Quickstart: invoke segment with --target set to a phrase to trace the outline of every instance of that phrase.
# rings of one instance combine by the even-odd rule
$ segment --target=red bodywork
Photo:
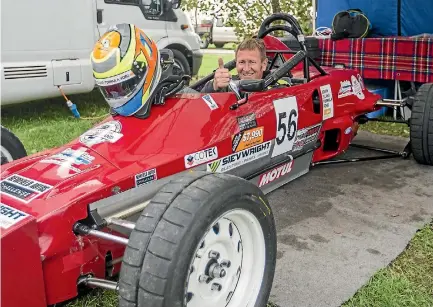
[[[32,193],[23,200],[2,193],[2,213],[10,216],[14,215],[10,207],[29,215],[7,229],[1,229],[2,307],[20,307],[43,306],[67,300],[77,295],[77,281],[80,276],[89,273],[101,278],[105,278],[105,256],[110,250],[113,258],[121,257],[124,247],[118,244],[90,237],[76,236],[72,230],[74,223],[85,218],[88,212],[88,204],[113,195],[115,188],[124,191],[135,187],[135,174],[155,168],[160,179],[186,170],[184,156],[216,145],[220,157],[232,154],[232,136],[239,132],[237,117],[255,112],[258,127],[264,126],[264,142],[275,139],[277,122],[272,101],[281,97],[296,96],[299,114],[298,130],[323,122],[319,137],[323,145],[314,152],[313,162],[329,159],[345,151],[356,133],[357,127],[355,117],[376,110],[375,104],[380,97],[363,90],[365,98],[360,100],[354,95],[337,99],[342,82],[358,74],[354,71],[325,68],[329,75],[322,76],[311,67],[311,82],[303,85],[275,89],[252,94],[248,102],[234,111],[229,108],[237,101],[234,93],[216,93],[211,95],[218,105],[218,109],[212,111],[202,98],[203,94],[180,94],[166,100],[166,105],[152,107],[151,116],[144,120],[131,117],[126,118],[118,116],[107,118],[104,122],[116,120],[121,124],[121,138],[113,143],[105,142],[87,147],[77,139],[59,148],[36,154],[2,166],[2,190],[5,179],[11,175],[19,175],[52,187],[40,194]],[[82,164],[72,167],[39,161],[68,148],[83,149],[94,158],[90,164]],[[329,84],[333,97],[333,117],[323,121],[323,108],[320,87]],[[325,132],[335,128],[338,148],[327,151],[323,148]],[[269,35],[265,40],[268,49],[288,50],[286,46]],[[313,112],[313,92],[318,93],[321,106],[319,114]],[[301,64],[293,72],[294,76],[303,77]],[[121,268],[119,264],[114,267],[115,273]]]

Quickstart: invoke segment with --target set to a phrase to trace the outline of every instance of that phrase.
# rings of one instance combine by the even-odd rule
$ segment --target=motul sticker
[[[213,160],[218,158],[218,152],[217,147],[213,147],[201,151],[186,155],[184,158],[185,166],[186,168],[190,168],[199,165]]]
[[[303,148],[306,145],[312,142],[316,141],[321,128],[321,124],[317,124],[297,131],[295,142],[293,147],[293,151],[299,150]]]
[[[271,183],[276,180],[291,172],[293,165],[293,158],[290,156],[292,160],[289,162],[277,167],[270,171],[261,175],[258,186],[261,187],[267,184]]]
[[[218,109],[218,105],[217,104],[214,100],[212,96],[209,94],[206,95],[202,97],[202,98],[211,110],[215,110]]]
[[[237,117],[237,119],[240,131],[247,130],[252,128],[257,127],[256,117],[254,113],[251,113],[244,116]]]
[[[233,136],[232,141],[232,148],[233,152],[238,152],[256,145],[263,143],[263,135],[264,127],[259,127],[255,128],[243,131]]]
[[[157,174],[156,169],[151,169],[139,174],[135,175],[135,186],[137,187],[151,182],[157,180]]]
[[[323,109],[323,120],[325,120],[333,117],[334,115],[334,110],[333,97],[331,87],[328,83],[327,85],[321,86],[320,89],[322,97]]]
[[[88,146],[90,146],[106,142],[113,143],[117,142],[120,138],[124,137],[122,133],[120,133],[122,129],[121,123],[118,121],[109,121],[91,129],[83,134],[79,137],[80,142]]]
[[[13,175],[5,179],[0,182],[1,187],[0,193],[1,193],[25,203],[27,203],[31,201],[46,192],[52,189],[52,186],[41,182],[18,175]]]
[[[7,229],[21,221],[25,219],[29,215],[21,211],[14,208],[8,206],[4,204],[0,203],[0,227],[4,229]]]
[[[271,146],[271,141],[266,142],[255,146],[222,158],[213,162],[207,164],[207,171],[215,173],[217,172],[219,173],[226,172],[233,169],[245,164],[253,161],[265,156],[269,154]]]

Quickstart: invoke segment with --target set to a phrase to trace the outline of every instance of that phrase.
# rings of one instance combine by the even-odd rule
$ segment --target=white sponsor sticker
[[[347,129],[343,132],[347,135],[350,134],[352,131],[352,127],[350,127],[346,128]]]
[[[8,196],[18,200],[25,203],[28,203],[34,199],[52,189],[52,186],[38,181],[15,174],[8,177],[0,181],[1,188],[0,193]]]
[[[296,139],[293,147],[293,151],[296,151],[301,149],[308,144],[316,141],[321,128],[321,124],[315,124],[317,125],[310,126],[297,131]]]
[[[272,157],[278,156],[278,155],[292,151],[293,146],[295,139],[298,123],[298,107],[296,97],[286,97],[273,101],[275,111],[276,119],[276,142],[272,153]]]
[[[4,204],[0,203],[0,227],[4,229],[7,229],[21,221],[25,219],[29,215],[17,209],[11,207]]]
[[[269,154],[271,146],[271,141],[257,145],[222,158],[207,164],[207,171],[215,173],[217,172],[220,173],[229,171],[240,166],[258,159],[265,156]]]
[[[135,77],[135,75],[131,70],[128,71],[112,77],[101,79],[95,79],[95,84],[99,86],[107,86],[120,83]]]
[[[218,151],[217,147],[211,147],[213,148],[209,148],[193,153],[189,154],[184,157],[185,166],[186,168],[190,168],[210,161],[214,160],[218,158]]]
[[[209,94],[205,95],[202,98],[209,107],[211,110],[215,110],[218,109],[218,105],[217,104],[214,100],[212,96]]]
[[[122,127],[120,121],[109,121],[89,130],[80,136],[80,142],[89,146],[101,143],[107,142],[114,143],[118,141],[124,135],[121,133]]]
[[[353,92],[359,99],[363,100],[365,97],[364,93],[363,92],[362,87],[360,83],[356,77],[352,75],[351,79],[352,83],[352,88]]]
[[[81,170],[73,166],[61,161],[53,159],[44,159],[39,161],[42,163],[53,164],[59,165],[61,171],[63,170],[67,171],[70,170],[76,173],[80,173],[81,171]]]
[[[291,161],[277,167],[272,170],[265,173],[260,176],[258,186],[261,187],[274,181],[278,179],[291,172],[293,165],[293,157],[289,156],[292,160]]]
[[[135,186],[137,187],[151,182],[157,180],[157,173],[155,168],[146,171],[139,174],[135,175]]]
[[[338,98],[342,98],[353,94],[352,89],[352,85],[350,81],[349,80],[345,80],[340,82],[340,88],[338,94]]]
[[[322,97],[323,109],[323,120],[325,120],[333,117],[334,115],[334,110],[333,97],[331,87],[328,83],[327,85],[321,86],[320,89]]]

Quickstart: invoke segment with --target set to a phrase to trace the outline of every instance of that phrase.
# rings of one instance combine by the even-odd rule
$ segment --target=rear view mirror
[[[265,83],[263,79],[258,79],[254,80],[243,80],[237,81],[238,88],[242,91],[247,92],[260,92],[265,90]]]
[[[140,0],[140,5],[142,8],[143,12],[146,16],[150,16],[155,17],[162,15],[163,11],[162,10],[161,0]]]

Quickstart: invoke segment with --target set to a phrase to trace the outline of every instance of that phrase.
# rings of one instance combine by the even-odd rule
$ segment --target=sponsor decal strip
[[[213,160],[218,158],[218,152],[217,147],[211,147],[213,148],[209,148],[190,154],[186,155],[184,158],[185,166],[187,169]]]
[[[232,150],[233,152],[237,152],[248,148],[259,144],[263,143],[264,131],[264,127],[258,127],[256,128],[255,128],[243,131],[233,136],[232,141]]]
[[[27,203],[41,195],[46,192],[53,188],[52,186],[41,182],[18,175],[13,175],[5,179],[0,182],[0,193],[4,194],[8,196],[23,202]]]
[[[254,113],[251,113],[244,116],[237,117],[238,124],[240,131],[247,130],[252,128],[257,127],[256,117]]]
[[[208,95],[204,95],[202,98],[211,110],[215,110],[218,109],[218,105],[217,104],[213,98],[210,94],[206,94]]]
[[[137,187],[141,185],[147,184],[153,181],[157,180],[157,173],[155,168],[146,171],[139,174],[135,175],[135,186]]]
[[[279,166],[261,175],[259,179],[259,181],[258,186],[261,187],[267,184],[271,183],[276,180],[291,172],[293,165],[293,157],[290,156],[292,160]]]
[[[21,221],[25,219],[29,215],[17,209],[11,207],[4,204],[0,203],[0,227],[4,229],[7,229]]]
[[[207,164],[207,171],[216,173],[217,172],[221,173],[226,172],[250,162],[256,160],[269,154],[271,146],[271,141],[266,142],[236,153],[230,155],[217,160]]]

